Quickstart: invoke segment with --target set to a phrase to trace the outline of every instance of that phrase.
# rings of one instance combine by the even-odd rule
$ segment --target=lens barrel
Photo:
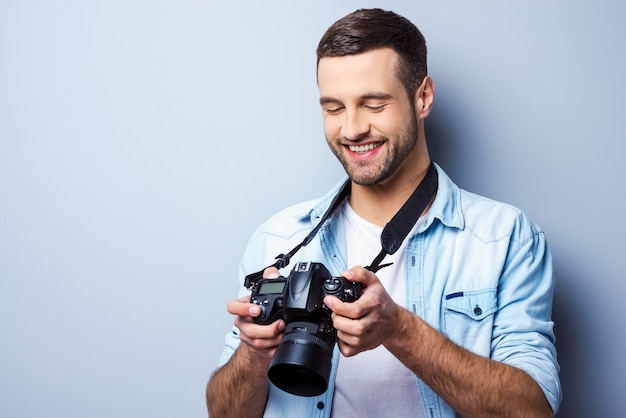
[[[279,388],[289,393],[300,396],[316,396],[325,392],[327,388],[332,365],[332,353],[334,344],[330,344],[315,334],[303,331],[301,326],[295,330],[287,333],[283,338],[271,363],[268,373],[270,381]],[[317,324],[311,324],[313,329],[317,328]]]

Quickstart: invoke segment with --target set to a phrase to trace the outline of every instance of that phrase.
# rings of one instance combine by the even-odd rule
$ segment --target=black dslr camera
[[[281,389],[292,394],[302,396],[317,396],[327,389],[330,372],[333,348],[337,340],[336,331],[332,325],[331,310],[323,304],[323,298],[328,295],[333,295],[346,302],[353,302],[361,296],[361,285],[350,281],[342,277],[333,277],[322,263],[310,262],[298,262],[291,272],[288,278],[282,277],[271,279],[260,278],[251,284],[251,302],[261,307],[261,314],[253,319],[256,324],[268,325],[278,319],[284,319],[286,323],[285,334],[270,365],[268,375],[271,382]]]

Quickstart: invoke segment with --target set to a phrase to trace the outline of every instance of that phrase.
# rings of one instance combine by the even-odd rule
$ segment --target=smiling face
[[[421,139],[418,114],[414,103],[410,100],[403,85],[397,76],[398,54],[390,48],[382,48],[355,55],[321,58],[318,67],[318,84],[320,92],[320,103],[322,108],[325,134],[329,147],[342,164],[347,174],[354,183],[365,186],[375,185],[391,181],[409,171],[424,157],[425,147],[416,146]],[[418,91],[418,96],[423,90],[423,85]]]

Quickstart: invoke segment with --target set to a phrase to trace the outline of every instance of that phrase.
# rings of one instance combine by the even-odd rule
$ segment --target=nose
[[[366,117],[358,110],[347,110],[344,114],[344,119],[342,124],[341,133],[344,138],[351,141],[357,141],[368,134],[370,129],[369,123]]]

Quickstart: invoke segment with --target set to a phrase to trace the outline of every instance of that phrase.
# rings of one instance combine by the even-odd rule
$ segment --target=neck
[[[360,216],[370,222],[382,227],[387,224],[400,209],[418,186],[425,176],[430,164],[430,160],[427,154],[424,159],[414,166],[410,173],[405,173],[400,176],[394,176],[383,183],[370,186],[365,186],[352,183],[352,190],[349,198],[349,202],[353,210]],[[427,212],[432,202],[432,198],[424,212]]]

